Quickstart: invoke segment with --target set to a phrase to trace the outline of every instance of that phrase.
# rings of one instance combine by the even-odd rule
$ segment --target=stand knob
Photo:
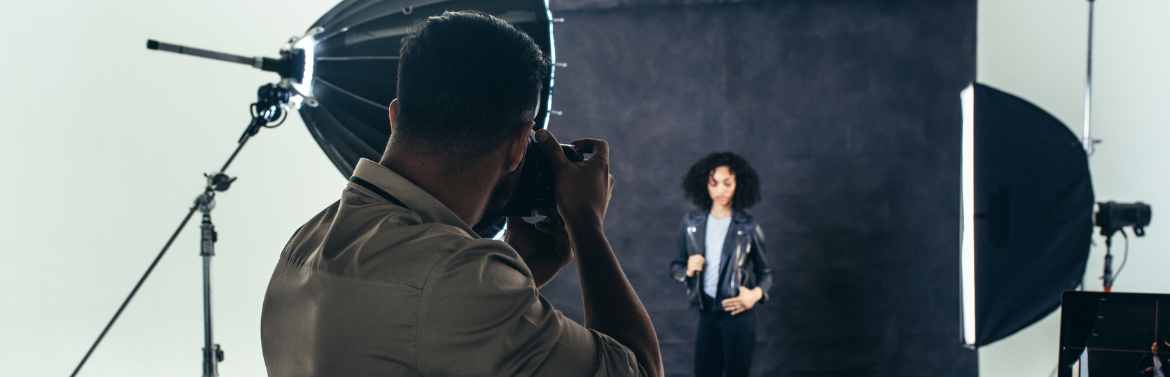
[[[228,176],[228,175],[221,173],[209,174],[211,173],[206,173],[203,175],[207,178],[208,186],[215,191],[223,192],[228,190],[230,186],[237,178]]]

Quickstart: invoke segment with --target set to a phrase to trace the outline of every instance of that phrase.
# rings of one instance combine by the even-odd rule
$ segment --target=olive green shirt
[[[309,376],[644,376],[631,351],[611,338],[568,319],[540,295],[529,269],[514,249],[502,241],[477,238],[469,226],[435,198],[394,171],[364,158],[357,166],[353,176],[368,184],[349,183],[339,200],[309,220],[288,240],[272,276],[263,305],[261,329],[263,353],[269,377]]]

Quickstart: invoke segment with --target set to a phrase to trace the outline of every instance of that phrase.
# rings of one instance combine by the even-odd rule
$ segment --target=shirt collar
[[[474,236],[475,232],[447,206],[420,187],[391,169],[377,162],[362,157],[356,166],[353,175],[374,185],[400,201],[410,210],[419,214],[424,221],[437,222],[457,227]],[[350,187],[357,186],[351,182]]]

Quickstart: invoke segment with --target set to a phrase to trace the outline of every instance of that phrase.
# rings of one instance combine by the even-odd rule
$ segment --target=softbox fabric
[[[1060,305],[1061,294],[1081,283],[1090,249],[1094,196],[1089,174],[1087,157],[1077,137],[1061,122],[1043,110],[1023,99],[983,84],[975,84],[975,146],[976,346],[985,345],[1008,336],[1048,315]]]
[[[478,10],[500,17],[523,31],[534,39],[548,58],[553,59],[551,22],[545,0],[436,0],[422,1],[400,0],[345,0],[330,10],[310,27],[323,29],[316,37],[312,75],[312,94],[318,102],[317,106],[304,105],[300,109],[301,116],[313,137],[343,176],[349,177],[359,158],[380,159],[390,133],[387,108],[396,95],[398,55],[403,37],[411,33],[426,17],[438,15],[447,10]],[[544,126],[552,90],[552,75],[546,83],[537,120],[538,128]]]

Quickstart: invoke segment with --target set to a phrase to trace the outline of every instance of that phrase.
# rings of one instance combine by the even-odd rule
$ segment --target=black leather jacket
[[[766,258],[765,239],[760,226],[754,222],[751,216],[743,211],[735,210],[722,249],[716,302],[728,298],[738,296],[738,286],[752,288],[759,287],[765,292],[761,301],[767,301],[772,283],[772,274]],[[671,274],[673,279],[686,285],[688,298],[692,306],[696,306],[703,310],[701,299],[703,275],[712,271],[702,270],[693,277],[686,277],[687,258],[691,255],[705,255],[706,225],[708,213],[704,211],[693,211],[683,216],[677,258],[671,262]]]

